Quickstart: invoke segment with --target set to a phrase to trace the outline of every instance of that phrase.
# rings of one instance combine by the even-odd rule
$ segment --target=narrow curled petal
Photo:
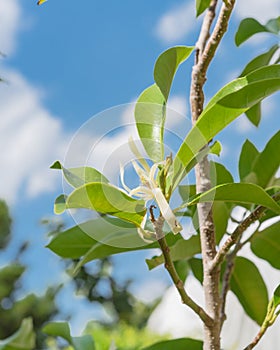
[[[154,197],[157,203],[161,213],[167,223],[174,234],[176,234],[182,231],[182,227],[174,214],[162,192],[159,188],[154,188],[153,191]]]
[[[136,157],[139,162],[148,173],[150,171],[149,166],[146,160],[142,156],[135,143],[132,137],[129,137],[129,146],[132,152]]]
[[[129,193],[130,196],[136,196],[145,200],[146,201],[152,200],[154,198],[153,193],[150,189],[144,186],[140,186],[131,190]]]
[[[121,183],[124,189],[125,189],[129,194],[131,190],[125,183],[124,178],[124,168],[122,164],[120,164],[120,177]]]
[[[149,182],[149,178],[145,170],[140,167],[137,162],[133,161],[132,160],[132,164],[135,170],[135,171],[139,177],[140,179],[140,180],[143,184]]]

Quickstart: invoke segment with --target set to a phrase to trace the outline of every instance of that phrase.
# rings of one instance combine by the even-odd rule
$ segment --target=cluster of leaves
[[[34,294],[29,294],[19,300],[16,296],[21,289],[21,280],[26,268],[20,262],[21,255],[27,250],[27,245],[25,242],[20,248],[15,259],[6,266],[0,269],[0,339],[7,338],[0,342],[0,349],[19,349],[18,344],[20,343],[22,349],[30,349],[35,347],[42,348],[45,336],[40,331],[42,325],[56,315],[58,311],[55,302],[55,297],[59,289],[56,287],[50,287],[41,297]],[[12,222],[7,205],[4,201],[0,201],[0,248],[3,249],[7,246],[11,238],[11,226]]]
[[[197,227],[196,204],[206,202],[213,202],[213,212],[217,243],[228,236],[227,227],[232,212],[237,205],[241,205],[248,211],[252,213],[259,208],[264,208],[262,217],[258,218],[259,225],[255,232],[245,241],[238,241],[238,249],[248,243],[255,255],[269,262],[273,267],[280,269],[279,258],[280,248],[279,233],[279,222],[271,225],[265,229],[260,229],[262,223],[280,214],[279,196],[280,180],[275,177],[280,161],[279,153],[280,135],[278,131],[268,142],[261,152],[247,139],[243,145],[239,159],[239,182],[235,183],[231,174],[221,163],[211,162],[212,179],[212,189],[204,193],[195,194],[195,184],[186,186],[180,185],[181,181],[193,168],[199,160],[209,153],[219,154],[220,146],[217,142],[210,148],[209,144],[213,138],[244,112],[253,124],[258,126],[261,119],[261,101],[280,89],[279,45],[275,44],[266,52],[255,58],[246,65],[239,77],[222,88],[209,102],[196,123],[186,136],[168,169],[161,165],[165,163],[164,135],[166,108],[174,76],[178,68],[191,54],[194,48],[185,46],[172,47],[159,56],[154,67],[154,84],[149,87],[140,95],[135,108],[135,120],[139,135],[147,155],[154,164],[161,163],[157,168],[161,175],[155,180],[167,200],[178,189],[183,201],[176,213],[178,218],[188,216]],[[67,197],[64,193],[55,200],[55,213],[62,213],[65,209],[78,208],[91,209],[101,216],[53,236],[48,247],[62,258],[78,259],[74,274],[90,261],[100,259],[116,254],[158,247],[157,242],[147,243],[142,241],[137,233],[146,217],[147,209],[145,201],[134,197],[115,186],[111,185],[106,177],[94,168],[84,167],[66,169],[58,161],[51,167],[61,170],[74,191]],[[229,287],[239,300],[245,311],[251,318],[263,327],[271,325],[278,315],[279,297],[279,288],[276,289],[270,303],[266,286],[256,265],[247,258],[236,257]],[[198,280],[202,282],[202,261],[197,254],[201,253],[199,232],[198,228],[197,234],[186,240],[180,235],[174,236],[171,231],[166,237],[171,257],[183,282],[190,270]],[[236,35],[236,42],[238,46],[257,33],[264,32],[279,36],[280,28],[280,18],[276,18],[264,25],[251,18],[242,21]],[[44,329],[49,334],[63,337],[75,348],[93,340],[88,338],[72,338],[67,324],[51,324]],[[187,348],[202,349],[202,342],[186,339],[155,344],[147,349]],[[196,0],[197,17],[210,6],[211,0]],[[149,270],[164,263],[164,256],[160,255],[147,260]],[[221,284],[224,278],[226,267],[225,262],[222,267]]]
[[[175,156],[170,172],[166,176],[165,183],[169,186],[165,193],[172,194],[177,187],[183,200],[177,215],[190,216],[193,221],[197,220],[195,208],[197,203],[213,201],[213,212],[218,242],[225,236],[228,222],[231,218],[231,212],[238,204],[252,212],[259,206],[267,208],[266,215],[259,219],[260,224],[267,220],[280,214],[280,205],[271,197],[279,190],[280,180],[274,176],[279,165],[280,132],[276,133],[261,152],[248,140],[243,145],[239,161],[239,172],[240,182],[234,183],[232,174],[221,164],[212,161],[213,185],[211,191],[195,195],[195,185],[179,185],[182,179],[206,153],[211,152],[211,148],[201,151],[218,133],[244,112],[254,124],[258,125],[260,118],[260,104],[263,99],[280,89],[280,68],[277,59],[270,63],[279,46],[274,46],[266,53],[258,57],[247,65],[239,78],[226,85],[211,99],[194,127],[190,130]],[[144,244],[136,233],[146,213],[145,201],[135,199],[109,183],[105,176],[93,168],[86,167],[66,169],[57,161],[52,167],[62,170],[66,179],[75,190],[67,197],[63,195],[56,200],[55,211],[60,214],[67,208],[87,208],[102,214],[102,217],[87,222],[60,233],[53,238],[48,246],[54,252],[64,258],[80,259],[76,267],[76,271],[89,261],[120,253],[157,247],[157,243]],[[192,47],[179,46],[168,49],[156,61],[154,72],[155,83],[149,87],[140,95],[135,108],[135,119],[139,135],[148,156],[155,163],[164,161],[164,128],[166,107],[173,79],[178,66],[186,60],[193,51]],[[266,319],[268,303],[268,293],[262,277],[254,263],[245,258],[237,257],[229,288],[235,293],[247,314],[260,325]],[[185,241],[180,235],[174,237],[170,232],[167,237],[172,260],[175,262],[181,277],[185,278],[190,269],[201,282],[202,278],[202,260],[194,256],[200,252],[200,240],[198,234]],[[279,223],[275,223],[262,231],[256,230],[245,243],[250,243],[252,252],[259,257],[266,260],[273,266],[279,269]],[[261,31],[255,21],[255,31],[251,27],[252,19],[242,21],[236,36],[236,43],[240,44],[254,34]],[[150,269],[163,263],[165,258],[161,255],[146,261]],[[265,31],[273,31],[279,23],[278,19],[261,28]],[[251,31],[246,28],[249,22]]]
[[[128,280],[122,283],[117,281],[113,274],[113,267],[114,265],[111,258],[108,257],[103,259],[97,260],[94,266],[82,266],[79,270],[73,277],[78,295],[83,295],[91,302],[97,302],[104,307],[108,315],[111,315],[111,321],[104,324],[104,327],[113,330],[118,323],[126,324],[136,329],[140,329],[144,328],[151,313],[158,304],[158,299],[149,304],[146,304],[137,299],[130,291],[130,285],[132,281]],[[106,292],[102,292],[100,285],[107,285]],[[71,268],[69,272],[71,273]]]

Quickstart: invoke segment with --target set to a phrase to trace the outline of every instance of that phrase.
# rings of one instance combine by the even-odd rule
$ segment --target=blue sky
[[[2,108],[0,125],[1,171],[0,196],[10,204],[14,222],[14,243],[7,255],[1,257],[0,261],[3,265],[22,240],[30,240],[31,248],[23,260],[30,265],[25,284],[26,290],[39,292],[47,285],[62,278],[59,259],[43,247],[48,239],[39,223],[41,217],[51,216],[54,198],[62,192],[61,177],[48,167],[57,159],[64,159],[71,137],[89,118],[109,108],[134,101],[144,88],[152,83],[152,72],[155,59],[164,50],[173,45],[195,45],[200,20],[194,20],[194,1],[176,0],[138,2],[125,0],[119,2],[86,0],[82,2],[65,0],[50,0],[38,8],[35,0],[0,0],[0,49],[8,56],[1,60],[1,76],[9,82],[0,86],[0,100]],[[234,47],[233,38],[240,18],[254,16],[263,22],[280,13],[280,5],[278,0],[260,1],[239,1],[228,33],[219,51],[220,55],[215,61],[209,72],[206,94],[207,99],[229,80],[238,76],[247,61],[268,49],[273,41],[268,35],[261,35],[239,48]],[[279,94],[264,103],[264,117],[259,129],[253,128],[243,116],[219,137],[224,147],[221,159],[237,176],[237,157],[244,139],[251,138],[260,149],[279,127],[279,119],[275,115],[279,107]],[[145,284],[146,293],[161,288],[169,279],[159,270],[148,274],[142,254],[116,257],[116,273],[122,278],[133,276],[139,282],[134,286]],[[192,58],[180,68],[174,82],[171,99],[171,107],[182,114],[189,115],[187,93],[192,62]],[[114,138],[109,147],[115,147]],[[133,268],[127,269],[128,261]],[[104,154],[109,150],[104,148]]]

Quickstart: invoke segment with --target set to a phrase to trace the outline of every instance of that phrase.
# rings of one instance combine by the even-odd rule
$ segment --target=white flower
[[[163,217],[174,234],[179,233],[182,229],[182,227],[178,221],[164,195],[161,190],[158,186],[156,180],[156,175],[159,165],[164,163],[156,163],[150,168],[146,165],[144,170],[137,162],[133,161],[132,160],[132,164],[140,180],[140,185],[132,190],[125,184],[124,179],[124,169],[121,165],[120,173],[121,181],[124,189],[127,191],[130,196],[134,196],[142,199],[146,201],[155,200],[160,211]],[[143,239],[146,235],[151,236],[152,232],[150,231],[146,231],[144,228],[146,221],[146,217],[145,217],[138,232]]]

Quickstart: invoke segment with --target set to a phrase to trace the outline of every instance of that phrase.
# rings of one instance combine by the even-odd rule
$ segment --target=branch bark
[[[199,316],[203,323],[210,326],[213,322],[210,316],[206,313],[204,309],[195,302],[188,294],[185,289],[183,281],[180,279],[170,255],[170,249],[168,245],[164,236],[163,231],[164,218],[161,216],[156,220],[152,212],[152,208],[150,209],[151,215],[151,220],[154,226],[157,239],[164,257],[165,263],[165,267],[169,274],[176,288],[182,299],[182,303],[189,307]]]
[[[220,350],[220,341],[221,319],[220,315],[221,307],[221,302],[219,290],[220,270],[220,265],[216,265],[215,269],[211,268],[212,262],[216,255],[216,246],[215,231],[211,207],[211,203],[200,203],[197,208],[199,221],[203,267],[203,283],[205,299],[205,310],[214,321],[211,325],[204,324],[204,350]],[[195,124],[203,110],[204,100],[204,94],[203,89],[206,79],[207,70],[214,56],[223,36],[227,30],[229,19],[236,0],[232,0],[222,4],[218,18],[212,33],[210,34],[211,27],[215,17],[215,13],[218,0],[212,0],[209,8],[204,18],[197,44],[196,59],[195,65],[193,66],[190,99],[192,114],[192,122]],[[196,167],[195,171],[196,179],[196,186],[197,194],[211,189],[211,185],[209,171],[209,162],[206,156]]]

